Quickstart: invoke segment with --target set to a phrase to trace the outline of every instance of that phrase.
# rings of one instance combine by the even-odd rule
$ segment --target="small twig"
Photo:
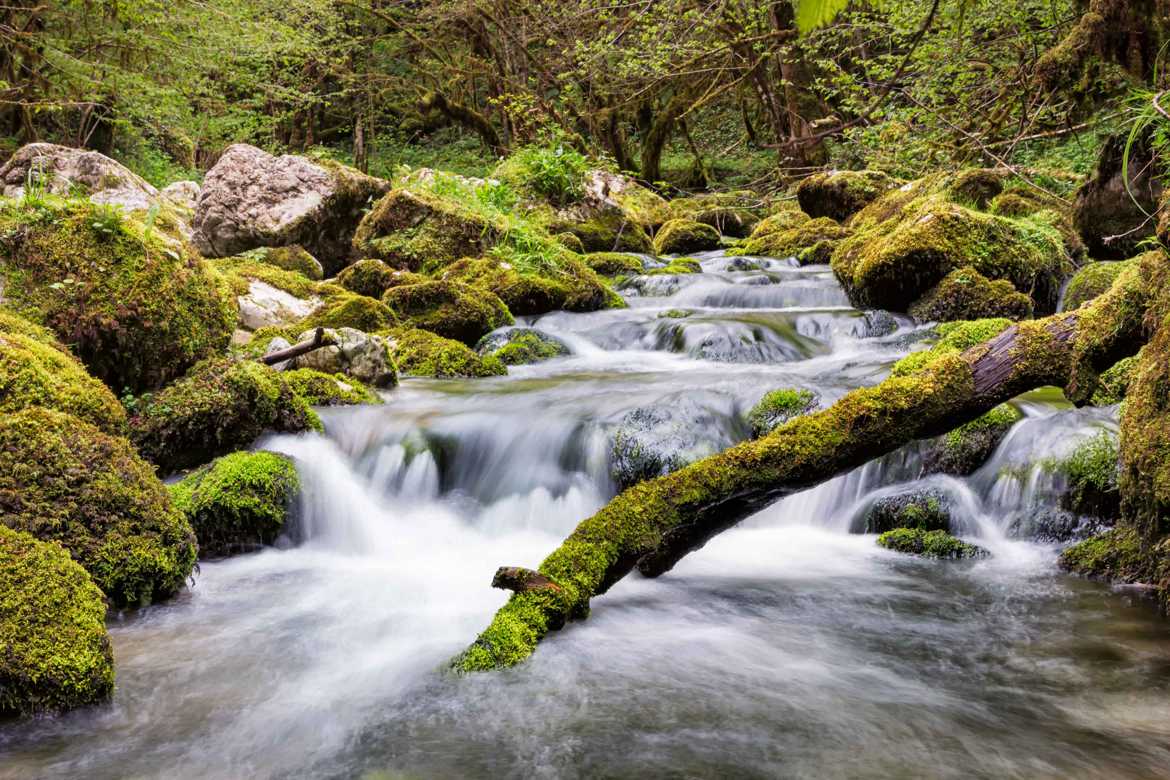
[[[312,339],[291,346],[285,349],[264,356],[259,360],[266,365],[271,366],[300,356],[328,346],[335,346],[336,342],[332,339],[325,337],[324,328],[318,327]]]

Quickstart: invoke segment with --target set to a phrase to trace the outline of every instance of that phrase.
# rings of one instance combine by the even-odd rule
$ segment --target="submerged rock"
[[[37,408],[0,416],[0,523],[47,541],[59,542],[90,574],[98,585],[116,605],[140,605],[167,598],[183,586],[194,565],[196,553],[195,537],[184,517],[175,510],[151,466],[141,459],[126,439],[105,434],[93,426],[67,414]]]
[[[226,257],[259,247],[278,247],[299,243],[320,260],[327,273],[335,273],[347,264],[350,256],[350,241],[369,203],[390,189],[389,183],[336,163],[290,155],[274,156],[253,146],[238,144],[229,147],[205,176],[196,207],[194,241],[201,252],[208,257]]]
[[[537,330],[528,328],[512,328],[487,335],[476,345],[476,351],[481,355],[490,355],[498,359],[506,365],[530,364],[570,354],[570,350],[561,340]]]
[[[217,557],[250,551],[273,543],[285,529],[300,492],[299,478],[293,462],[286,457],[268,452],[238,452],[219,458],[189,475],[169,488],[175,506],[187,517],[199,541],[200,557]]]
[[[1101,533],[1110,526],[1099,519],[1082,516],[1070,511],[1056,507],[1046,506],[1034,506],[1015,514],[1005,531],[1009,537],[1045,544],[1063,544],[1082,540]]]
[[[108,700],[114,689],[113,656],[105,625],[106,601],[85,570],[56,542],[44,542],[0,524],[0,674],[0,715],[28,715],[63,711]]]
[[[748,412],[747,421],[755,439],[766,435],[776,428],[794,418],[814,410],[819,405],[819,396],[808,389],[794,389],[787,388],[770,391]]]
[[[878,539],[879,546],[898,552],[927,558],[946,559],[964,559],[985,557],[989,555],[988,551],[980,547],[962,541],[941,530],[926,531],[921,529],[897,528],[881,535]]]
[[[690,463],[720,451],[734,444],[740,437],[733,424],[709,408],[686,396],[675,396],[655,405],[636,409],[623,416],[612,436],[610,471],[612,478],[623,489],[643,481],[675,471]]]

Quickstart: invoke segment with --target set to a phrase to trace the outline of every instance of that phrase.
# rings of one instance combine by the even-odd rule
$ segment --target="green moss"
[[[902,184],[881,171],[831,171],[815,174],[803,180],[797,188],[797,197],[802,211],[813,217],[827,217],[842,223],[885,193]]]
[[[452,281],[434,281],[391,288],[383,298],[386,305],[400,316],[408,326],[429,331],[443,337],[473,345],[489,332],[503,326],[513,324],[514,320],[506,305],[494,294]]]
[[[507,366],[530,364],[539,362],[568,354],[568,349],[559,341],[546,337],[536,331],[527,330],[509,335],[508,342],[490,354]]]
[[[320,262],[298,244],[284,247],[265,247],[250,251],[240,256],[242,261],[268,265],[286,271],[298,274],[309,280],[316,281],[323,279],[324,273]]]
[[[60,542],[90,574],[96,583],[117,604],[144,604],[167,597],[182,587],[193,567],[197,550],[189,524],[174,508],[152,468],[140,458],[125,439],[108,435],[71,415],[42,409],[30,409],[0,417],[0,523],[43,539]]]
[[[384,262],[376,259],[364,259],[353,264],[341,271],[337,277],[337,284],[354,293],[379,300],[385,292],[392,287],[425,281],[426,277],[409,272],[393,269]]]
[[[1154,578],[1154,562],[1143,546],[1136,530],[1128,527],[1119,527],[1073,545],[1064,550],[1060,559],[1060,565],[1069,571],[1087,576],[1114,581],[1131,582],[1152,582]]]
[[[331,297],[319,308],[302,321],[300,327],[304,329],[313,329],[319,327],[334,329],[341,328],[351,328],[369,333],[395,326],[399,321],[395,313],[382,302],[366,296],[353,293],[344,293]]]
[[[753,232],[752,236],[728,253],[734,255],[759,256],[785,258],[794,257],[803,265],[828,263],[837,244],[843,239],[850,235],[851,231],[831,219],[823,217],[803,221],[787,230],[770,230],[764,233]]]
[[[925,531],[919,528],[898,528],[879,535],[877,542],[880,546],[897,552],[938,559],[958,559],[983,557],[988,553],[981,548],[962,541],[941,530]]]
[[[0,332],[23,336],[53,347],[63,352],[68,352],[67,348],[58,341],[56,335],[49,329],[34,323],[13,311],[0,307]]]
[[[52,340],[48,343],[28,336],[7,332],[0,322],[0,414],[9,413],[36,406],[53,409],[71,414],[96,426],[107,433],[120,434],[125,432],[126,416],[124,408],[105,385],[87,374],[82,365]]]
[[[668,202],[656,193],[630,180],[626,180],[621,188],[610,190],[609,197],[616,202],[631,221],[647,230],[652,230],[664,224],[671,216]]]
[[[1114,520],[1120,516],[1119,469],[1119,453],[1116,437],[1108,432],[1104,431],[1079,444],[1067,458],[1055,463],[1052,467],[1067,478],[1067,490],[1061,497],[1062,507],[1078,514]]]
[[[297,272],[288,270],[258,261],[249,254],[208,261],[225,279],[233,295],[238,296],[247,295],[251,281],[258,281],[302,299],[306,299],[329,292],[330,285],[324,285],[314,281]]]
[[[882,498],[875,501],[865,516],[863,532],[869,534],[883,534],[896,529],[906,529],[923,532],[938,531],[948,532],[951,519],[946,496],[937,490],[927,489]]]
[[[507,371],[503,363],[493,356],[482,357],[460,342],[444,338],[428,331],[416,329],[396,329],[386,334],[393,340],[392,355],[402,373],[420,377],[459,378],[476,378],[505,375]]]
[[[188,519],[198,538],[201,557],[223,556],[272,544],[283,530],[300,490],[300,482],[295,466],[288,458],[268,452],[238,452],[217,459],[169,487],[174,504]]]
[[[646,272],[646,275],[682,275],[697,274],[702,272],[701,264],[697,259],[685,257],[671,259],[666,266],[652,269]]]
[[[545,273],[523,273],[512,264],[494,257],[466,259],[451,266],[443,275],[444,280],[462,283],[475,289],[488,291],[501,299],[514,316],[536,315],[558,310],[574,312],[587,312],[607,308],[624,308],[625,302],[581,261],[576,259],[564,259],[556,270]]]
[[[561,232],[553,236],[554,240],[563,247],[575,253],[580,254],[585,253],[585,249],[583,244],[577,236],[568,232]]]
[[[114,670],[111,648],[105,626],[106,600],[85,571],[56,543],[38,541],[31,536],[0,525],[0,659],[0,715],[28,715],[66,710],[108,700],[114,688]]]
[[[236,320],[236,306],[222,280],[186,245],[174,243],[157,233],[148,234],[138,221],[94,213],[97,208],[86,201],[45,200],[36,205],[11,200],[0,206],[0,276],[7,305],[52,329],[73,350],[94,375],[112,388],[136,391],[157,386],[180,374],[199,359],[226,348]]]
[[[720,234],[714,227],[700,222],[684,219],[673,219],[666,222],[655,236],[653,243],[654,252],[658,255],[704,251],[718,248],[720,241]]]
[[[1006,280],[990,281],[972,267],[964,267],[951,272],[942,281],[909,307],[909,313],[920,322],[946,322],[987,318],[1028,319],[1033,315],[1033,301],[1026,295],[1019,292]]]
[[[1094,262],[1082,267],[1070,280],[1065,290],[1063,301],[1063,310],[1070,311],[1079,308],[1109,290],[1120,274],[1128,268],[1136,264],[1132,261]]]
[[[787,231],[798,227],[812,218],[800,209],[796,203],[789,201],[780,203],[772,213],[757,224],[751,234],[751,238],[759,238],[768,234]]]
[[[640,257],[628,253],[608,252],[589,253],[584,256],[584,263],[595,272],[604,276],[635,275],[643,273],[644,269],[644,263]]]
[[[692,316],[694,312],[683,309],[670,309],[659,313],[656,318],[663,319],[683,319]]]
[[[321,422],[281,373],[257,362],[219,358],[200,363],[186,376],[159,392],[140,400],[130,422],[131,438],[142,454],[166,473],[208,462],[214,457],[247,448],[266,430],[293,432],[321,429]]]
[[[925,472],[930,473],[942,473],[958,476],[965,476],[973,473],[984,464],[1010,430],[1024,416],[1011,404],[1002,404],[974,420],[958,427],[941,437],[926,454]]]
[[[767,212],[767,203],[756,193],[744,190],[720,193],[709,193],[669,201],[670,212],[673,219],[686,219],[710,225],[718,230],[721,234],[742,237],[749,235]]]
[[[357,256],[383,260],[393,267],[414,271],[433,272],[461,258],[481,255],[492,246],[501,234],[500,226],[479,213],[430,192],[395,189],[382,198],[360,223],[353,240],[354,251]]]
[[[891,373],[896,376],[910,375],[941,356],[956,354],[993,338],[1012,324],[1010,320],[994,318],[974,321],[945,323],[936,329],[940,339],[929,349],[911,354],[896,363]]]
[[[654,250],[652,241],[643,227],[619,210],[613,208],[580,221],[566,220],[555,220],[549,223],[549,230],[558,233],[566,232],[575,236],[580,242],[585,252],[631,252],[650,255]]]
[[[311,406],[377,405],[382,403],[381,397],[361,382],[342,374],[331,375],[311,369],[297,369],[281,372],[281,379],[293,392]]]
[[[1091,403],[1095,406],[1108,406],[1121,403],[1125,397],[1134,371],[1137,365],[1137,356],[1131,356],[1120,361],[1100,375],[1097,390],[1092,394]]]
[[[816,408],[818,401],[816,394],[806,389],[797,389],[785,388],[768,392],[748,413],[747,420],[754,437],[765,436],[773,430],[793,418],[806,413]]]

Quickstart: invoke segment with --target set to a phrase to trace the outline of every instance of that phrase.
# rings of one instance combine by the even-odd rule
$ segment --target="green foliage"
[[[981,548],[962,541],[941,530],[926,531],[919,528],[898,528],[879,535],[877,542],[880,546],[893,551],[927,558],[944,559],[960,559],[985,557],[988,553]]]
[[[117,605],[140,605],[167,598],[183,586],[195,563],[196,544],[188,522],[175,509],[150,465],[144,462],[125,439],[109,435],[70,415],[38,407],[0,416],[0,495],[5,497],[0,523],[43,539],[60,542],[91,575],[94,581]]]
[[[1062,504],[1071,511],[1079,514],[1114,519],[1120,514],[1119,471],[1119,452],[1116,435],[1103,431],[1078,445],[1069,457],[1051,466],[1064,474],[1068,481],[1068,490],[1062,498]]]
[[[941,324],[936,330],[940,338],[929,349],[913,353],[897,362],[891,371],[894,376],[905,376],[913,373],[942,356],[956,354],[992,338],[1011,325],[1011,320],[994,318],[967,322],[963,321]]]
[[[495,176],[520,191],[529,191],[559,206],[567,205],[579,199],[583,193],[583,179],[590,166],[589,161],[584,155],[561,140],[554,139],[550,143],[527,146],[518,150],[497,168]]]
[[[0,645],[5,663],[0,664],[0,716],[16,714],[28,715],[66,710],[107,700],[114,688],[113,657],[105,626],[106,607],[104,598],[87,573],[56,543],[38,541],[29,535],[0,525]]]
[[[797,25],[801,30],[806,32],[827,25],[848,5],[848,0],[795,0]]]
[[[253,549],[259,546],[271,544],[284,529],[286,521],[301,488],[295,465],[288,458],[268,452],[238,452],[219,458],[169,487],[175,507],[187,517],[199,541],[201,557],[215,557]]]

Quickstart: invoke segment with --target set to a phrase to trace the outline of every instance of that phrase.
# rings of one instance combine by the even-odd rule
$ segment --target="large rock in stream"
[[[367,206],[391,188],[389,183],[332,161],[314,161],[294,155],[274,156],[253,146],[238,144],[229,147],[206,176],[197,202],[194,224],[196,245],[205,256],[225,257],[263,246],[273,247],[300,244],[321,262],[328,274],[334,274],[350,261],[350,242]]]

